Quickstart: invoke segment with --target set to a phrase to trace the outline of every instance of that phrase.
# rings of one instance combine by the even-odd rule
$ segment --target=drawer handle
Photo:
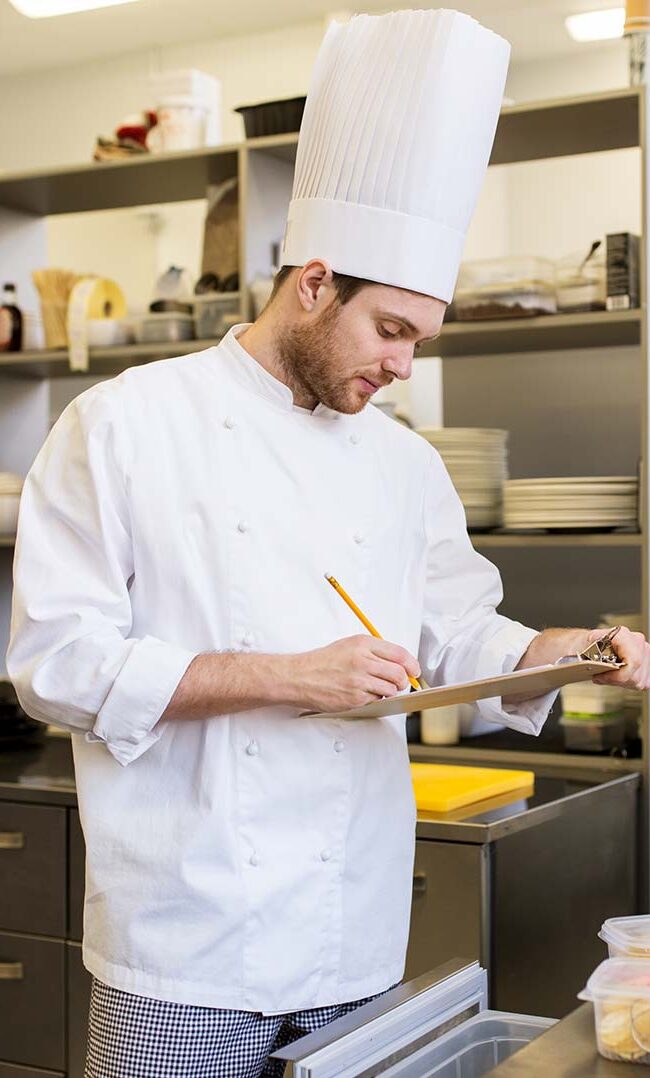
[[[0,962],[0,980],[22,980],[24,977],[24,968],[22,962]]]
[[[413,876],[413,894],[422,894],[426,893],[427,887],[427,877],[425,872],[415,872]]]
[[[25,843],[24,834],[20,832],[0,832],[0,850],[14,850],[24,848]]]

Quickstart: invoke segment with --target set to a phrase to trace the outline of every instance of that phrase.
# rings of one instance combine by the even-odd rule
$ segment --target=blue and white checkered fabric
[[[187,1005],[141,997],[117,990],[93,979],[85,1078],[282,1078],[284,1067],[279,1061],[268,1061],[270,1054],[366,1003],[368,999],[282,1015],[266,1016],[258,1013]]]

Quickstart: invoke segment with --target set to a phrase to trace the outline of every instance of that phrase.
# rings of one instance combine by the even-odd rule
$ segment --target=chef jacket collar
[[[312,411],[295,405],[292,391],[286,384],[272,375],[249,353],[244,348],[237,339],[251,324],[245,323],[233,326],[222,341],[222,346],[226,347],[237,362],[233,366],[234,375],[241,383],[285,410],[307,415],[333,419],[339,419],[342,414],[320,403]]]

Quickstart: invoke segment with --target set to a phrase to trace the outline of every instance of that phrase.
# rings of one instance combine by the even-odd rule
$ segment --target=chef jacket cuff
[[[501,696],[478,701],[477,705],[480,716],[492,723],[534,736],[539,734],[557,697],[559,690],[554,690],[543,695],[515,704],[504,704]],[[506,673],[512,673],[532,642],[538,635],[538,631],[515,622],[511,622],[487,642],[481,650],[481,669],[489,669]]]
[[[85,735],[88,742],[103,741],[109,751],[120,764],[126,765],[136,759],[161,737],[162,728],[156,726],[187,669],[197,654],[147,635],[136,642],[113,685],[98,715],[93,729]]]

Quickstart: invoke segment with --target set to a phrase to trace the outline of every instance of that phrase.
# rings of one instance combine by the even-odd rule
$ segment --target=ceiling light
[[[583,42],[614,39],[622,36],[625,22],[625,7],[587,12],[570,16],[565,19],[565,23],[568,33],[574,40]]]
[[[70,14],[112,6],[119,4],[135,2],[135,0],[9,0],[19,13],[30,18],[42,18]]]

